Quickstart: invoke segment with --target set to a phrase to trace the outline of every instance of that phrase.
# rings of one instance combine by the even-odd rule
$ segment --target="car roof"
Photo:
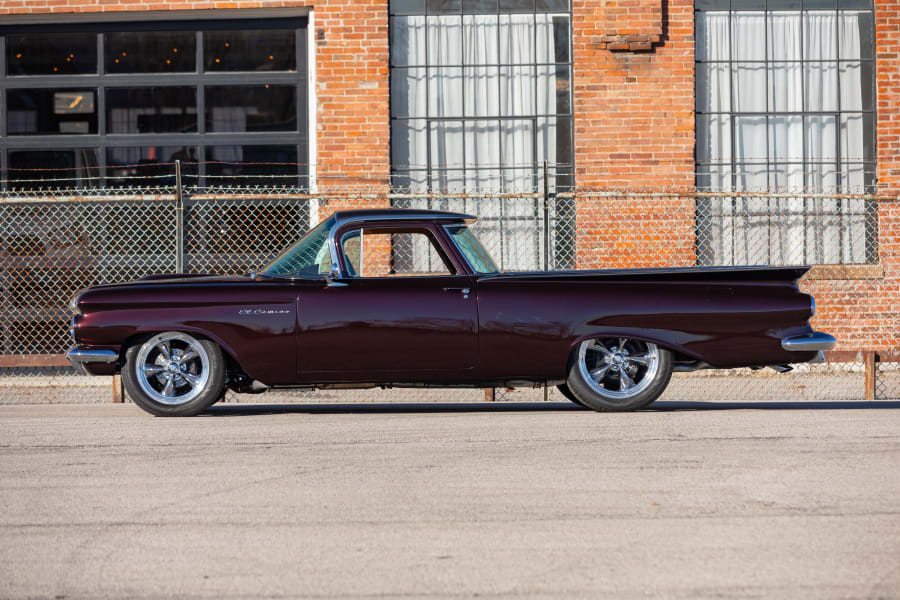
[[[363,209],[357,210],[338,211],[334,213],[335,225],[339,226],[347,223],[364,221],[407,220],[416,220],[473,223],[477,217],[468,214],[429,210],[407,209]]]

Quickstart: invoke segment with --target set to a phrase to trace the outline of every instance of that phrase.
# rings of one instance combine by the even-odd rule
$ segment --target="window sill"
[[[879,264],[858,264],[854,265],[814,265],[806,275],[804,279],[809,280],[850,280],[883,279],[884,275],[883,267]]]

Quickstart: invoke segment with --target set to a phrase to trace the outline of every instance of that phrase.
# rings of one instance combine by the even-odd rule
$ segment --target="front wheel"
[[[657,399],[667,387],[672,371],[672,356],[671,352],[652,343],[625,338],[597,338],[582,342],[577,349],[569,370],[567,382],[568,388],[585,406],[594,410],[607,412],[636,410],[647,406]]]
[[[131,346],[126,353],[126,362],[122,371],[123,382],[128,394],[139,407],[157,416],[190,416],[198,414],[220,399],[224,391],[225,375],[225,363],[219,346],[208,340],[196,338],[188,334],[179,332],[166,332],[155,335],[142,343]]]

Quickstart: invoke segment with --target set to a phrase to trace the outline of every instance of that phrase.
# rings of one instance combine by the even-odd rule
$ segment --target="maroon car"
[[[468,227],[476,218],[464,214],[404,210],[339,211],[321,223],[259,273],[245,276],[155,275],[130,283],[96,286],[79,292],[72,301],[74,346],[67,358],[93,376],[121,373],[129,396],[144,409],[160,416],[196,415],[220,399],[228,387],[238,392],[260,392],[269,388],[456,387],[501,387],[557,385],[570,400],[598,411],[635,410],[649,405],[665,390],[673,370],[770,366],[787,371],[787,364],[818,361],[835,343],[833,336],[813,331],[807,320],[814,314],[814,298],[798,291],[797,282],[807,267],[688,268],[551,272],[501,272]]]

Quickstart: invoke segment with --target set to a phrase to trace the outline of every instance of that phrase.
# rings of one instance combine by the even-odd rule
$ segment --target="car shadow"
[[[212,406],[204,416],[217,417],[276,414],[367,414],[504,413],[527,412],[591,412],[570,402],[500,402],[486,403],[389,403],[355,404],[348,403],[336,404],[221,404]],[[659,401],[639,412],[671,412],[745,410],[843,410],[900,409],[900,401],[890,400],[874,401],[761,401],[731,402],[671,401]]]

